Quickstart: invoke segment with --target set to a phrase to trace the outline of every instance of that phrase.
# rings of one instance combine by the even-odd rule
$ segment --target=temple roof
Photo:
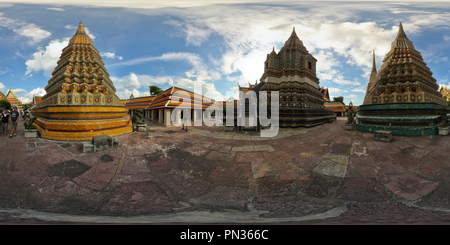
[[[0,100],[7,100],[6,96],[0,91]]]
[[[6,96],[7,99],[11,104],[16,103],[21,103],[21,102],[16,96],[11,89],[12,88],[10,88],[7,93]]]
[[[442,95],[444,99],[445,97],[448,101],[450,98],[450,91],[446,88],[448,87],[442,86],[439,90],[439,91]]]
[[[214,104],[215,100],[208,98],[204,96],[183,88],[173,86],[155,95],[148,96],[142,97],[138,97],[132,98],[125,100],[124,104],[127,108],[131,110],[135,110],[139,109],[148,110],[170,108],[174,108],[180,106],[188,105],[188,103],[193,110],[196,103],[203,109],[207,108]],[[210,103],[205,100],[205,98],[210,99]]]

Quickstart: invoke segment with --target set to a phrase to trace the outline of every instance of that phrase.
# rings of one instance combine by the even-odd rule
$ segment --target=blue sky
[[[321,86],[329,88],[331,97],[343,96],[347,105],[351,100],[356,105],[362,104],[372,65],[372,49],[376,54],[377,69],[381,67],[382,61],[397,33],[401,21],[408,37],[422,55],[438,84],[449,87],[450,27],[450,2],[389,2],[379,1],[371,2],[315,1],[311,2],[297,1],[256,1],[252,0],[170,1],[94,1],[80,0],[70,4],[62,1],[50,0],[18,1],[0,2],[0,90],[5,94],[10,87],[23,102],[30,102],[33,95],[44,95],[46,86],[62,50],[74,34],[80,19],[100,53],[120,98],[128,98],[132,91],[135,96],[149,95],[149,85],[156,85],[164,89],[173,85],[193,90],[193,82],[200,82],[210,98],[225,100],[227,91],[236,92],[238,83],[242,86],[248,86],[248,82],[253,83],[261,77],[266,56],[274,48],[277,53],[289,37],[294,26],[297,34],[311,54],[318,60],[317,71]]]

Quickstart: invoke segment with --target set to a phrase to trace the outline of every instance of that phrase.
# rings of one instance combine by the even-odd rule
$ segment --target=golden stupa
[[[68,46],[63,49],[59,60],[45,89],[46,93],[42,99],[32,111],[33,116],[38,118],[35,123],[42,138],[57,140],[81,141],[90,140],[95,136],[105,135],[116,136],[132,132],[132,125],[128,110],[121,102],[115,93],[115,89],[98,51],[94,46],[91,38],[87,35],[81,21],[75,34],[70,40]]]

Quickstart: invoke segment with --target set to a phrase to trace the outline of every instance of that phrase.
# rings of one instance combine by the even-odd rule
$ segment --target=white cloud
[[[149,86],[156,85],[162,89],[166,89],[171,86],[175,86],[183,88],[194,91],[194,85],[196,82],[202,84],[202,94],[208,93],[208,97],[217,100],[224,100],[225,96],[218,92],[214,84],[209,82],[203,81],[193,80],[188,78],[172,76],[159,76],[139,75],[132,73],[128,75],[123,77],[110,77],[113,83],[117,90],[116,93],[120,98],[129,98],[131,91],[140,91],[139,90],[149,91]],[[134,97],[143,96],[139,94],[146,94],[146,92],[141,92],[137,93],[133,92]]]
[[[16,89],[12,89],[12,90],[16,96],[27,93],[28,92],[24,89],[18,88]]]
[[[26,75],[32,76],[31,72],[38,72],[42,70],[45,76],[51,77],[51,74],[56,66],[61,54],[63,48],[67,47],[70,37],[61,40],[59,39],[51,40],[49,44],[44,48],[38,47],[36,52],[32,54],[32,58],[27,60],[25,63],[27,67]],[[106,58],[116,58],[120,60],[123,58],[120,56],[115,56],[115,53],[105,52],[104,54]],[[95,35],[92,34],[87,27],[84,27],[87,33],[91,39],[95,39]],[[64,27],[67,29],[77,29],[78,27],[67,25]],[[20,53],[16,52],[16,55],[23,57]]]
[[[330,98],[332,101],[334,97],[344,96],[344,100],[346,97],[345,95],[349,92],[348,90],[334,87],[330,87],[328,88],[329,92]]]
[[[28,44],[32,45],[39,42],[48,37],[52,34],[51,33],[45,30],[44,30],[37,26],[33,23],[28,23],[24,21],[11,19],[12,18],[2,17],[2,13],[0,13],[0,27],[4,27],[10,29],[14,32],[20,36],[21,36],[25,37],[29,39]]]
[[[166,24],[170,24],[180,28],[187,33],[191,30],[201,29],[205,32],[193,31],[192,35],[198,38],[198,42],[194,42],[192,36],[185,35],[186,44],[199,45],[207,41],[211,33],[216,33],[223,37],[225,46],[220,63],[214,60],[214,64],[220,64],[218,71],[230,81],[238,81],[243,85],[259,79],[263,72],[263,64],[267,54],[271,52],[273,47],[278,52],[290,35],[294,26],[297,34],[307,48],[318,60],[318,71],[327,72],[342,66],[338,58],[344,57],[349,64],[356,65],[356,69],[363,67],[371,67],[372,61],[371,50],[376,49],[380,55],[379,60],[389,51],[390,45],[398,30],[397,23],[393,24],[391,28],[385,29],[374,22],[354,23],[347,20],[354,18],[351,10],[340,7],[332,12],[340,12],[340,15],[322,15],[327,11],[323,4],[319,7],[312,4],[309,11],[305,11],[302,15],[298,15],[298,9],[283,6],[249,5],[245,7],[234,5],[225,5],[220,8],[213,6],[207,6],[199,8],[181,9],[171,9],[171,13],[176,15],[184,21],[167,21]],[[359,84],[340,77],[337,81],[342,84]],[[154,12],[140,10],[144,13],[154,14]],[[278,13],[273,15],[274,10]],[[337,4],[332,4],[335,8]]]
[[[326,81],[335,83],[340,85],[351,86],[358,86],[362,84],[359,81],[355,80],[353,81],[345,79],[341,72],[335,69],[331,69],[327,70],[318,72],[317,77],[322,81],[320,82],[324,82]]]
[[[364,94],[366,93],[366,89],[360,88],[355,88],[350,90],[353,92],[365,93]]]
[[[259,3],[261,0],[210,0],[206,1],[200,0],[184,0],[170,1],[172,0],[164,1],[145,1],[139,0],[121,1],[117,1],[99,0],[95,1],[87,0],[80,0],[68,2],[51,0],[40,0],[38,1],[33,1],[33,4],[52,4],[65,5],[63,4],[72,5],[76,5],[84,7],[88,6],[105,7],[137,8],[142,9],[154,9],[175,7],[176,8],[186,8],[222,4],[228,4],[232,3],[236,4],[243,3]],[[9,0],[9,2],[14,3],[23,3],[27,4],[31,2],[28,0]],[[291,4],[295,4],[298,0],[284,0],[284,2]],[[10,6],[10,3],[5,3],[4,6]]]
[[[116,95],[121,99],[129,99],[132,93],[134,97],[138,97],[149,96],[150,94],[149,90],[147,91],[141,92],[136,89],[128,90],[129,89],[126,89],[116,92]]]
[[[120,60],[124,59],[123,58],[122,56],[116,56],[115,53],[111,52],[100,52],[101,57],[103,57],[111,59],[116,59],[116,58]]]
[[[96,38],[96,34],[91,33],[88,27],[85,26],[85,23],[83,23],[83,26],[87,35],[93,40]],[[65,29],[72,29],[77,30],[78,28],[78,26],[68,25],[64,26]]]
[[[45,76],[51,77],[51,74],[56,66],[61,54],[63,48],[67,46],[70,38],[66,38],[62,40],[57,39],[50,42],[45,48],[39,47],[38,48],[37,52],[33,53],[32,58],[26,61],[25,64],[27,68],[25,75],[29,75],[33,72],[38,72],[42,70]]]
[[[42,88],[38,87],[29,92],[28,92],[24,89],[19,88],[15,89],[11,89],[14,93],[22,103],[28,103],[32,102],[32,97],[35,96],[42,96],[46,94],[46,92],[44,88]],[[21,95],[23,96],[20,96]]]
[[[16,50],[15,55],[25,59],[26,57],[23,55],[18,51],[17,52]]]
[[[5,68],[0,67],[0,75],[7,74],[5,73],[11,72],[11,69],[7,67]]]
[[[47,8],[48,10],[61,11],[65,11],[65,9],[61,8],[51,7],[53,8]]]
[[[212,32],[213,31],[206,26],[197,26],[189,23],[185,23],[173,20],[169,20],[165,22],[165,24],[169,24],[177,27],[182,30],[181,31],[185,33],[186,37],[186,46],[192,45],[197,46],[199,46],[206,41],[207,41]]]
[[[6,88],[4,84],[2,83],[0,83],[0,91],[2,91]]]
[[[119,78],[115,77],[111,77],[111,79],[116,87],[117,88],[133,89],[137,89],[141,87],[141,85],[138,78],[136,74],[132,73],[131,73],[127,76]]]
[[[49,32],[41,29],[34,24],[32,23],[27,23],[29,24],[24,24],[19,26],[18,28],[14,28],[13,31],[19,35],[27,37],[31,39],[31,43],[37,43],[50,36],[52,34]]]
[[[172,52],[170,53],[166,53],[160,56],[153,56],[129,60],[109,65],[109,67],[122,66],[128,66],[140,64],[153,61],[182,61],[186,62],[192,66],[192,69],[185,72],[186,78],[195,78],[197,82],[201,82],[221,77],[217,72],[211,71],[209,69],[202,59],[199,55],[192,53],[182,52],[176,53]]]

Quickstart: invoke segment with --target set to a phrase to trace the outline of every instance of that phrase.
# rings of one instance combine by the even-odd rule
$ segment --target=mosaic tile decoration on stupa
[[[363,131],[373,132],[377,130],[385,130],[392,131],[392,135],[433,135],[437,133],[437,128],[443,121],[435,114],[448,104],[438,90],[439,86],[431,75],[433,74],[424,61],[419,51],[416,50],[412,42],[407,37],[400,22],[397,38],[391,43],[391,49],[386,55],[379,71],[377,73],[374,57],[373,67],[363,104],[358,109],[358,118],[359,122],[357,129]]]
[[[270,91],[279,91],[279,123],[280,127],[312,127],[329,121],[335,117],[334,112],[327,110],[324,105],[324,94],[320,91],[319,80],[316,75],[316,64],[317,60],[310,54],[298,37],[294,29],[291,35],[277,54],[274,49],[267,57],[265,62],[264,73],[260,80],[264,84],[259,91],[267,91],[268,96],[267,100],[270,104]]]
[[[45,89],[46,93],[32,111],[32,114],[38,117],[35,123],[42,138],[58,140],[90,140],[95,136],[103,135],[116,136],[132,132],[131,120],[127,109],[115,93],[115,89],[98,51],[93,45],[92,41],[86,33],[81,21],[75,34],[70,40],[68,46],[63,49],[59,60]]]

